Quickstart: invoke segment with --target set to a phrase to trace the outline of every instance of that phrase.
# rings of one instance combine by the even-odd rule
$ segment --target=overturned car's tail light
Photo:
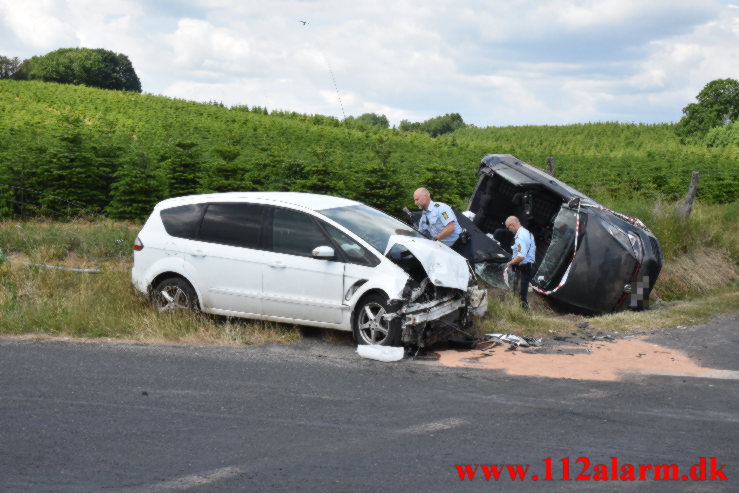
[[[626,232],[617,226],[609,225],[607,229],[611,236],[618,241],[626,251],[630,253],[638,262],[641,262],[643,256],[641,242],[637,236]]]
[[[640,263],[643,261],[644,256],[642,243],[640,238],[632,232],[628,232],[627,235],[629,239],[633,249],[636,260]]]
[[[135,251],[140,251],[142,250],[144,246],[140,239],[140,238],[137,237],[133,245],[134,252]]]

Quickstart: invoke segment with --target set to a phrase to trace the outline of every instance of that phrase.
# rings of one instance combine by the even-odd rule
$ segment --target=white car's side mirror
[[[328,246],[318,246],[312,250],[312,255],[317,258],[327,259],[331,259],[335,258],[335,252],[333,248]]]

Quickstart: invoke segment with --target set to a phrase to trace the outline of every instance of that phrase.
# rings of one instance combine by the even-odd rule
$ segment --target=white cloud
[[[21,43],[36,48],[44,49],[50,46],[59,47],[71,45],[76,42],[73,28],[62,18],[56,12],[56,4],[51,0],[30,0],[22,2],[15,2],[11,0],[0,1],[0,15],[7,30],[15,36]]]

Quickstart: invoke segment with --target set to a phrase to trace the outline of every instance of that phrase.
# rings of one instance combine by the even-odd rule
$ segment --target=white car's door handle
[[[205,257],[206,254],[205,253],[202,249],[195,249],[190,252],[191,255],[197,257]]]
[[[285,268],[285,264],[283,262],[279,261],[274,261],[276,262],[273,262],[269,265],[273,268],[277,268],[280,269]]]

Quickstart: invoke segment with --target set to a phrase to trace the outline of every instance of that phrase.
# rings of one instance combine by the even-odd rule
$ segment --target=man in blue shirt
[[[444,203],[432,201],[428,190],[424,188],[419,188],[414,193],[414,203],[424,211],[418,225],[419,231],[428,235],[432,238],[441,241],[448,246],[453,247],[459,238],[462,230],[451,207]]]
[[[536,247],[533,235],[525,228],[520,223],[519,219],[515,216],[510,216],[505,221],[505,225],[508,230],[515,235],[512,250],[512,260],[508,262],[507,267],[513,270],[516,275],[514,280],[513,287],[514,293],[520,293],[520,299],[525,310],[529,309],[527,298],[528,289],[531,278],[534,274],[533,269],[536,251]]]

